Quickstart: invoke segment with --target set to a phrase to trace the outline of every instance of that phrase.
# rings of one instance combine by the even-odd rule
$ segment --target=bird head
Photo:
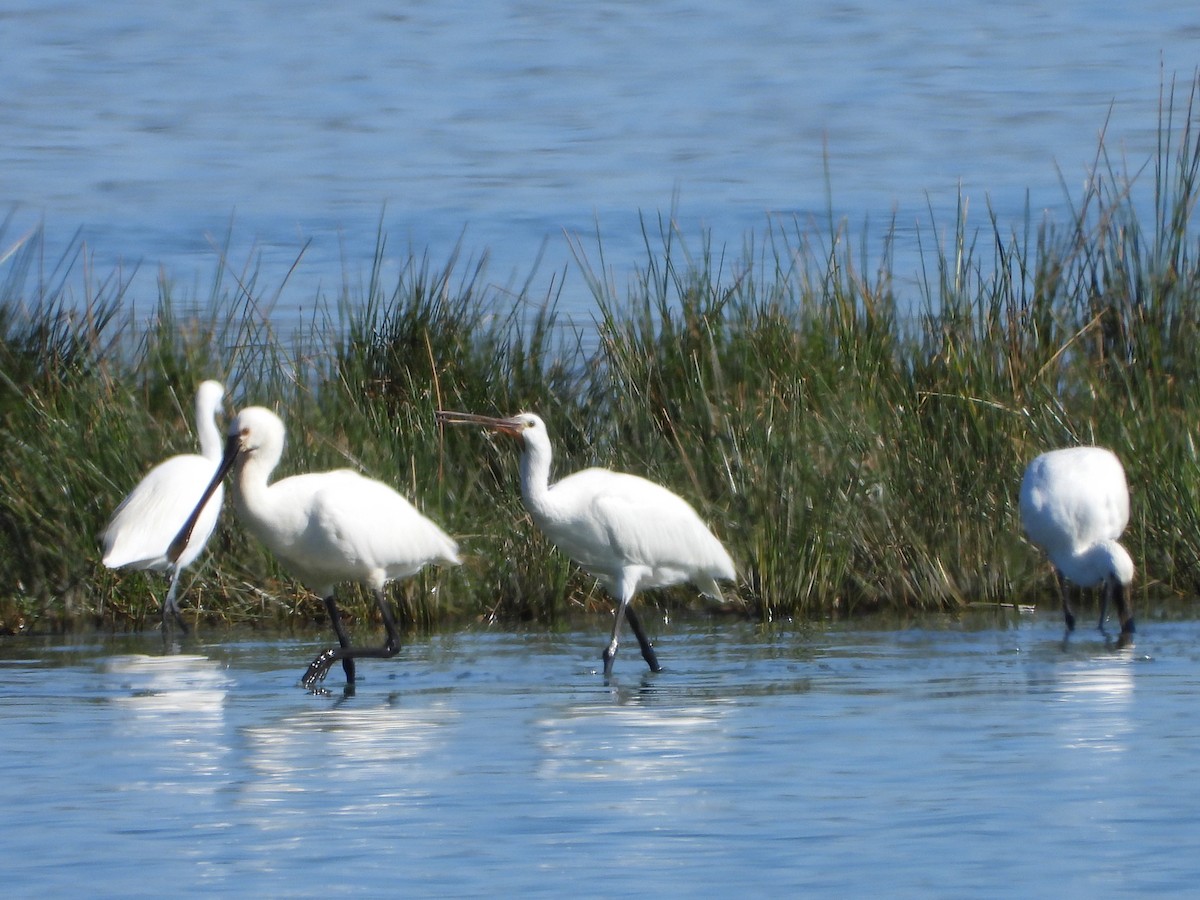
[[[1056,563],[1064,576],[1070,581],[1081,587],[1098,587],[1103,594],[1105,603],[1111,600],[1117,612],[1121,627],[1121,635],[1117,642],[1118,648],[1131,646],[1135,629],[1131,603],[1131,589],[1135,574],[1135,566],[1128,552],[1117,540],[1106,540],[1096,542],[1074,556],[1059,559]]]
[[[207,407],[216,410],[220,405],[224,397],[224,387],[220,382],[213,380],[206,380],[200,384],[197,390],[197,400]]]
[[[1107,542],[1106,549],[1111,569],[1111,578],[1125,588],[1130,588],[1135,575],[1135,568],[1132,558],[1122,545],[1116,541]]]
[[[516,438],[524,442],[538,432],[546,434],[545,423],[536,414],[525,412],[509,417],[493,417],[442,410],[435,412],[436,421],[443,424],[458,424],[482,426],[496,432]]]
[[[272,412],[262,407],[249,407],[244,409],[231,421],[222,458],[211,480],[194,510],[168,548],[167,557],[172,564],[176,561],[187,545],[201,512],[216,489],[233,467],[257,455],[261,455],[268,468],[273,468],[282,453],[285,431],[282,421]]]
[[[1108,553],[1110,557],[1111,569],[1104,588],[1108,593],[1115,606],[1121,626],[1121,633],[1117,641],[1118,649],[1132,646],[1135,629],[1131,599],[1131,587],[1135,572],[1135,568],[1132,559],[1123,546],[1113,540],[1109,545]]]
[[[274,456],[276,461],[282,452],[285,439],[285,430],[282,420],[273,412],[263,407],[246,407],[230,423],[225,453],[225,457],[232,464],[235,459],[229,459],[230,455],[240,460],[257,455],[266,456]]]

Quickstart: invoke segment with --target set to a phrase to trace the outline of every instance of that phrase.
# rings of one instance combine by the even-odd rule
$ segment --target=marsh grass
[[[1192,87],[1186,96],[1163,94],[1159,153],[1144,170],[1130,172],[1100,149],[1067,223],[1026,219],[1009,231],[987,211],[977,227],[965,198],[948,230],[932,219],[921,235],[922,270],[915,284],[893,277],[889,236],[874,255],[843,226],[817,230],[800,221],[777,223],[733,252],[704,238],[689,244],[667,217],[644,220],[645,260],[626,285],[615,284],[600,244],[575,251],[596,306],[593,329],[565,326],[556,315],[557,288],[535,297],[529,282],[504,289],[488,283],[485,259],[408,257],[396,278],[385,284],[386,237],[381,229],[369,278],[318,302],[297,334],[277,335],[271,311],[283,288],[263,289],[252,262],[236,272],[223,262],[208,294],[190,315],[164,276],[150,322],[134,321],[121,272],[96,279],[82,244],[47,267],[36,235],[7,244],[0,308],[0,620],[4,628],[140,627],[154,621],[163,586],[157,578],[103,570],[95,538],[120,498],[153,462],[194,448],[191,392],[204,377],[223,378],[237,404],[268,404],[284,416],[290,439],[279,474],[351,466],[397,487],[461,540],[467,560],[458,570],[428,571],[393,592],[406,627],[427,628],[460,621],[554,623],[576,612],[608,608],[597,587],[540,537],[519,503],[515,447],[499,438],[435,426],[435,408],[501,413],[533,408],[546,418],[555,441],[557,473],[600,464],[645,474],[688,497],[728,545],[741,570],[732,607],[762,621],[1052,599],[1048,567],[1021,537],[1014,498],[1025,462],[1042,450],[1079,442],[1109,445],[1124,459],[1135,499],[1126,542],[1140,566],[1135,605],[1149,613],[1161,598],[1192,597],[1200,584],[1200,497],[1196,445],[1200,275],[1192,226],[1200,164]],[[283,625],[320,621],[324,613],[227,514],[183,595],[188,614],[207,622]],[[345,605],[351,617],[375,619],[369,597],[350,589]],[[644,600],[671,608],[700,602],[683,589]]]

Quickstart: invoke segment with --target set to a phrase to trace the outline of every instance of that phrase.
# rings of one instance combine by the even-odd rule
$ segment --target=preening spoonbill
[[[581,470],[550,485],[552,447],[543,419],[529,412],[502,419],[439,410],[435,416],[441,423],[479,425],[519,439],[523,446],[520,468],[522,501],[536,524],[555,545],[601,583],[618,603],[610,641],[603,653],[605,677],[611,675],[623,619],[627,619],[651,671],[662,669],[631,602],[637,590],[692,582],[703,594],[723,600],[717,579],[736,579],[735,565],[727,551],[686,501],[658,484],[638,476],[596,468]]]
[[[267,483],[282,455],[285,441],[285,425],[275,413],[259,406],[242,409],[230,425],[223,458],[208,488],[214,491],[233,467],[233,502],[240,519],[309,589],[323,598],[340,647],[325,651],[312,662],[302,680],[311,690],[323,679],[334,662],[341,659],[348,685],[355,683],[355,657],[390,658],[400,650],[400,639],[384,589],[388,581],[413,575],[427,564],[459,565],[457,544],[391,487],[350,470],[302,474]],[[352,580],[365,582],[373,591],[388,635],[381,648],[352,647],[334,597],[335,583]],[[171,551],[187,543],[188,526],[182,528]]]
[[[1067,632],[1073,631],[1075,622],[1068,599],[1065,580],[1082,588],[1101,587],[1100,629],[1103,629],[1107,603],[1111,594],[1122,626],[1118,646],[1130,646],[1135,629],[1129,595],[1135,567],[1129,554],[1118,541],[1129,520],[1130,502],[1125,472],[1118,458],[1108,449],[1096,447],[1076,447],[1047,452],[1034,459],[1025,471],[1020,494],[1020,510],[1023,526],[1031,541],[1047,554],[1057,574]]]
[[[224,395],[224,388],[219,382],[208,380],[199,385],[195,399],[196,421],[201,453],[177,455],[160,463],[150,470],[115,510],[101,537],[104,565],[110,568],[129,568],[168,572],[169,586],[162,608],[163,627],[168,628],[171,615],[186,634],[187,629],[176,599],[180,573],[200,555],[216,526],[223,501],[223,493],[217,490],[204,505],[186,544],[174,557],[168,559],[168,547],[193,510],[221,461],[222,441],[215,417]]]

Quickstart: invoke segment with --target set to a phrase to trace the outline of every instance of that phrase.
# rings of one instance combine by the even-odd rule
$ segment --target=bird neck
[[[549,482],[551,466],[551,454],[548,448],[527,442],[521,457],[520,469],[521,491],[525,505],[531,513],[538,514],[545,509],[549,501]]]
[[[240,516],[248,520],[253,521],[265,518],[271,502],[269,487],[269,477],[275,466],[275,461],[252,455],[238,459],[233,476],[234,500]]]
[[[203,404],[197,403],[197,432],[202,456],[216,463],[221,460],[224,443],[222,435],[215,421],[216,409]]]

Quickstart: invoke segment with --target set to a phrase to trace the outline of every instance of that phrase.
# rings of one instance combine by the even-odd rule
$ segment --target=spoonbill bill
[[[527,412],[503,419],[449,411],[438,411],[435,416],[440,423],[478,425],[521,441],[520,487],[523,503],[536,524],[555,545],[592,576],[596,577],[617,603],[611,638],[603,653],[605,677],[611,676],[623,620],[627,618],[651,672],[661,670],[654,650],[631,603],[636,591],[690,582],[706,595],[723,601],[717,579],[736,579],[735,565],[725,548],[685,500],[662,486],[639,476],[597,468],[581,470],[550,485],[552,446],[546,427],[541,417]]]
[[[1118,647],[1130,646],[1135,630],[1129,594],[1134,574],[1134,561],[1118,541],[1128,522],[1130,511],[1129,493],[1124,469],[1117,456],[1107,449],[1085,446],[1050,451],[1037,457],[1027,466],[1021,487],[1019,504],[1023,526],[1030,540],[1048,555],[1057,577],[1068,635],[1076,625],[1067,594],[1066,581],[1082,588],[1100,587],[1101,601],[1099,628],[1103,628],[1109,596],[1114,600],[1121,625]]]
[[[224,388],[220,383],[210,380],[199,385],[195,399],[196,423],[201,453],[176,455],[158,464],[149,471],[115,510],[101,536],[104,565],[111,569],[125,568],[168,572],[169,590],[162,606],[163,627],[168,629],[171,615],[185,634],[188,630],[177,603],[178,582],[181,571],[195,561],[202,552],[217,524],[224,494],[216,490],[200,509],[196,523],[186,543],[174,557],[168,558],[168,549],[173,538],[187,520],[220,463],[222,452],[221,433],[214,419],[224,397]]]
[[[428,564],[459,565],[457,543],[390,486],[348,469],[302,474],[269,483],[269,477],[281,459],[285,442],[285,426],[277,415],[261,406],[242,409],[231,423],[223,457],[206,491],[216,491],[229,470],[234,469],[232,499],[239,518],[307,588],[323,598],[339,645],[316,656],[301,681],[311,691],[323,680],[334,662],[341,659],[348,686],[355,684],[355,658],[390,658],[400,650],[400,638],[384,588],[389,581],[413,575]],[[373,590],[387,634],[383,647],[352,647],[334,596],[335,583],[354,580],[364,582]],[[170,551],[181,551],[189,539],[190,520],[180,531]]]

